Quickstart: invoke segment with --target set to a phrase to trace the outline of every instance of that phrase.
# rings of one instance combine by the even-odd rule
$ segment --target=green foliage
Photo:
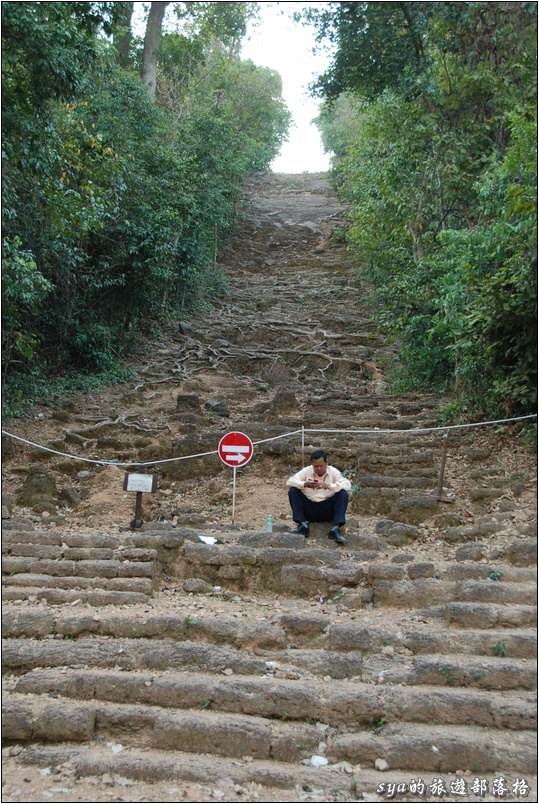
[[[2,84],[4,133],[12,127],[17,127],[22,115],[33,114],[54,98],[69,99],[75,96],[85,82],[87,72],[96,61],[99,50],[99,44],[96,35],[102,26],[107,27],[109,12],[114,13],[114,3],[55,2],[51,3],[33,2],[2,3]]]
[[[391,370],[395,390],[454,391],[453,414],[464,419],[528,414],[536,402],[537,328],[536,95],[536,8],[532,4],[446,3],[355,4],[341,3],[315,16],[321,38],[326,37],[337,46],[334,63],[319,85],[327,98],[318,121],[326,146],[335,150],[333,177],[336,188],[350,205],[348,238],[363,276],[371,285],[379,324],[400,346],[399,359]],[[379,46],[377,60],[369,58],[377,42]],[[392,47],[390,32],[400,38]]]
[[[60,371],[107,372],[153,325],[187,307],[200,310],[208,296],[226,291],[226,282],[218,270],[218,253],[232,227],[244,177],[249,171],[266,169],[285,138],[290,116],[282,101],[280,80],[274,72],[242,61],[234,54],[254,4],[222,3],[178,3],[183,31],[164,35],[157,105],[150,100],[138,76],[122,65],[134,63],[105,39],[102,33],[126,37],[126,3],[54,3],[3,4],[4,141],[2,194],[4,275],[11,280],[3,285],[4,376],[16,371],[54,373]]]
[[[11,241],[7,236],[2,243],[2,314],[3,318],[2,339],[2,350],[4,357],[4,372],[6,372],[10,363],[15,360],[31,361],[38,341],[37,335],[31,331],[28,323],[33,311],[41,305],[52,286],[38,270],[33,253],[22,249],[21,238],[15,237]]]
[[[493,647],[493,651],[496,656],[504,657],[508,656],[508,649],[503,641],[498,641]]]
[[[445,682],[447,686],[455,686],[457,682],[457,679],[453,672],[452,668],[450,668],[444,665],[441,665],[437,668],[444,678]]]
[[[191,2],[175,3],[174,8],[176,15],[184,24],[190,38],[205,43],[217,41],[224,45],[232,52],[236,52],[246,32],[248,19],[256,15],[258,4],[253,2]]]
[[[324,75],[320,76],[315,86],[320,95],[333,99],[347,89],[360,87],[365,98],[372,99],[388,88],[408,86],[424,59],[422,31],[430,3],[338,2],[340,3],[323,4],[323,8],[309,8],[304,13],[304,20],[316,24],[318,31],[318,41],[326,40],[337,46],[333,62]]]
[[[38,400],[42,403],[50,402],[57,396],[68,396],[80,393],[90,393],[104,387],[133,381],[135,376],[130,368],[124,366],[119,363],[115,363],[105,371],[89,373],[71,371],[60,376],[53,376],[37,369],[24,373],[11,373],[5,381],[3,388],[2,413],[4,420],[27,415],[32,411],[32,400]]]

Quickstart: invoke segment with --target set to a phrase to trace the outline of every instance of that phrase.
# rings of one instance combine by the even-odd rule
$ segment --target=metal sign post
[[[235,524],[235,506],[236,484],[236,475],[237,467],[233,467],[233,482],[232,505],[232,524]]]
[[[232,432],[223,436],[218,446],[218,454],[223,463],[233,469],[232,521],[233,525],[235,520],[236,471],[238,467],[244,466],[249,462],[253,455],[254,449],[251,439],[243,433],[239,432]]]
[[[124,477],[123,491],[136,492],[135,516],[131,523],[133,529],[142,527],[142,492],[155,492],[157,489],[157,475],[151,475],[131,473],[126,473]]]

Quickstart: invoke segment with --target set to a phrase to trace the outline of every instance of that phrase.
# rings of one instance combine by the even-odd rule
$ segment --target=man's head
[[[327,465],[328,454],[323,450],[319,449],[312,452],[310,457],[314,472],[317,476],[322,477],[326,473]]]

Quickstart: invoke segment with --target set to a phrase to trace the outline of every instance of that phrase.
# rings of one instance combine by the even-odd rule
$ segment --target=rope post
[[[443,493],[444,479],[446,460],[447,456],[448,438],[449,433],[446,431],[443,437],[442,456],[439,477],[438,484],[438,488],[436,494],[438,501],[441,501],[444,497]]]

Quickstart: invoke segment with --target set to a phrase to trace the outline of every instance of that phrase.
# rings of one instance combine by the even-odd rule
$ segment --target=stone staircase
[[[112,772],[137,780],[187,779],[207,782],[230,776],[236,785],[251,783],[293,790],[297,785],[336,791],[342,797],[358,786],[368,795],[394,779],[420,776],[426,784],[442,775],[448,788],[459,779],[524,777],[533,788],[536,763],[536,570],[499,561],[417,561],[380,532],[358,533],[350,527],[345,550],[329,549],[324,526],[316,526],[309,540],[282,531],[271,534],[220,530],[220,545],[200,543],[201,530],[155,527],[130,536],[129,550],[153,560],[152,577],[162,576],[163,589],[141,604],[136,596],[119,607],[112,590],[100,590],[93,601],[84,583],[63,592],[76,597],[67,608],[44,581],[47,572],[38,563],[90,561],[85,555],[35,558],[45,534],[36,530],[8,530],[10,548],[25,539],[33,566],[19,565],[21,577],[7,575],[3,619],[3,733],[8,745],[22,745],[25,763],[45,766],[69,764],[78,775]],[[49,576],[53,583],[88,579],[73,573]],[[329,765],[313,769],[311,758],[319,756]],[[110,744],[124,748],[112,755]],[[29,590],[16,599],[13,590]]]
[[[196,454],[198,458],[157,467],[160,488],[152,517],[138,530],[80,522],[58,526],[53,512],[45,523],[26,508],[3,522],[3,734],[7,767],[48,771],[68,787],[42,789],[42,799],[77,800],[75,780],[105,780],[93,800],[125,800],[127,784],[134,800],[315,801],[498,801],[501,778],[506,782],[505,801],[537,800],[536,696],[537,664],[536,506],[532,489],[535,467],[510,433],[497,439],[490,430],[437,430],[443,398],[434,395],[390,393],[382,372],[392,348],[376,333],[346,249],[330,239],[342,211],[321,176],[253,178],[239,238],[222,258],[232,279],[230,291],[197,321],[170,332],[141,372],[142,381],[118,400],[126,408],[115,431],[116,412],[92,410],[118,453],[140,462]],[[321,445],[353,484],[343,549],[327,540],[328,527],[315,523],[307,540],[291,533],[284,482]],[[237,505],[248,524],[235,525],[215,515],[216,505],[228,499],[230,478],[214,453],[220,437],[232,429],[248,433],[257,445],[252,462],[240,474]],[[84,455],[101,459],[103,432],[90,425]],[[134,425],[151,410],[153,428],[133,438]],[[65,460],[56,466],[73,486],[73,471]],[[275,513],[271,535],[260,529],[267,513]],[[91,478],[74,490],[92,495]],[[215,408],[202,400],[211,385]],[[179,785],[168,798],[163,783]],[[23,791],[5,800],[26,801]]]
[[[19,523],[7,520],[3,525],[2,544],[2,600],[23,601],[45,601],[51,604],[67,604],[87,603],[93,606],[120,605],[146,602],[159,582],[156,550],[135,546],[131,535],[63,533],[58,530],[36,530],[31,522]]]

